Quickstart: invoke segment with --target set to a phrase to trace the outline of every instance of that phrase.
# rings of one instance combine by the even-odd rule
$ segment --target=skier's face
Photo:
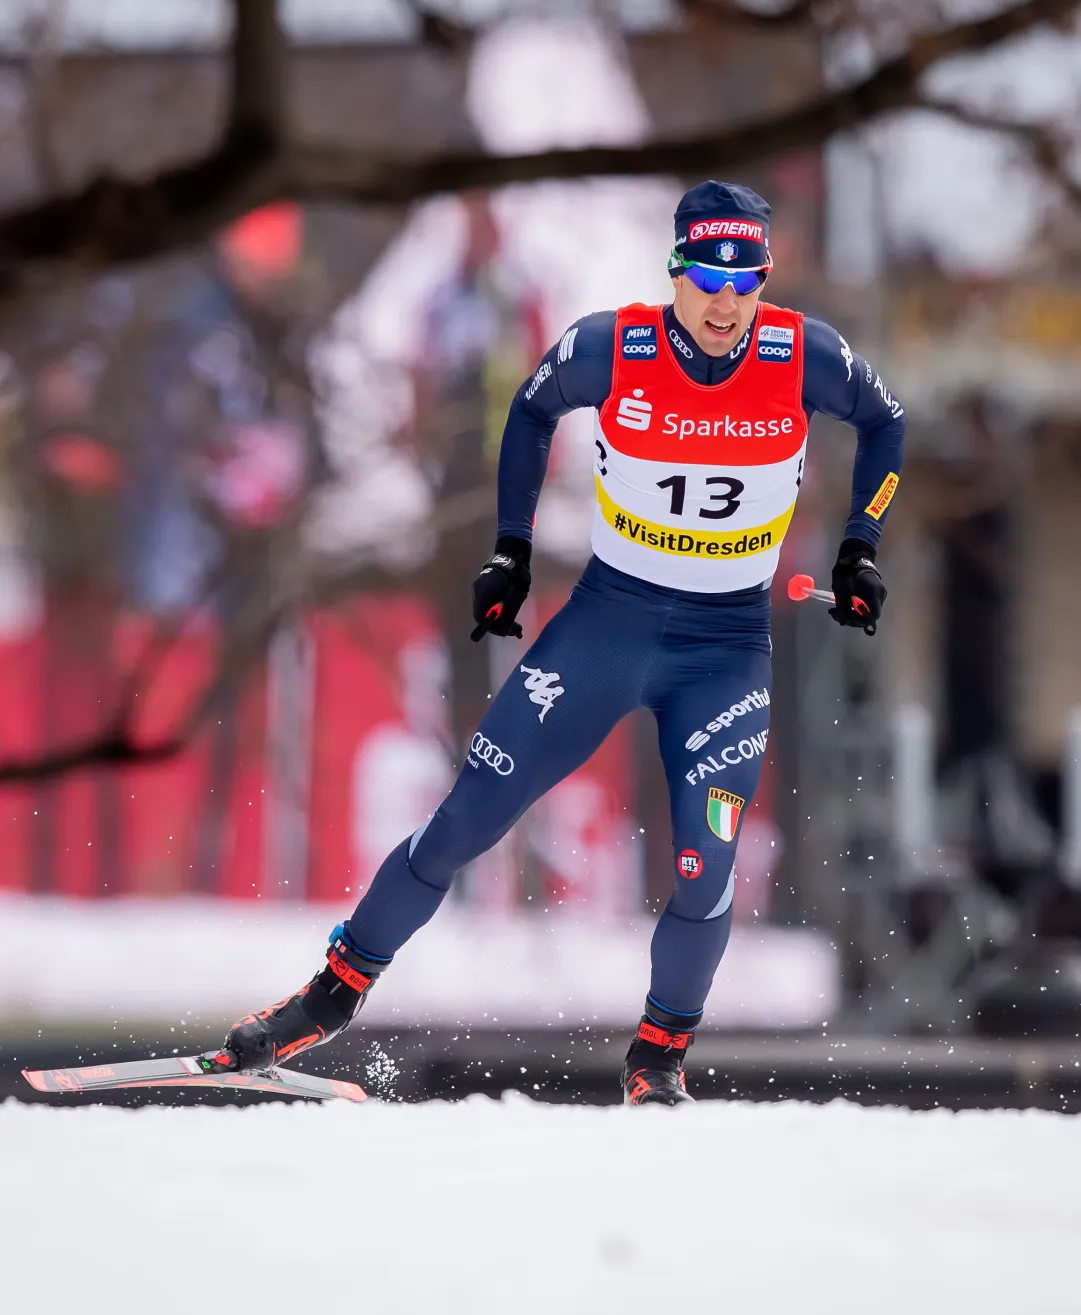
[[[674,279],[674,308],[677,317],[703,351],[712,356],[722,356],[733,350],[742,338],[754,315],[762,290],[761,285],[746,295],[737,295],[730,284],[726,283],[719,292],[712,294],[702,291],[683,274]]]

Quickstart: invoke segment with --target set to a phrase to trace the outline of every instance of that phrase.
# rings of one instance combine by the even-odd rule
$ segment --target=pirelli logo
[[[878,521],[888,507],[899,484],[899,477],[896,473],[890,472],[885,479],[870,504],[865,508],[865,512]]]

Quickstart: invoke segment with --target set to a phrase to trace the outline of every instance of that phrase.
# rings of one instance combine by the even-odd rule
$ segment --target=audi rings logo
[[[512,773],[514,769],[514,762],[512,757],[478,732],[474,736],[471,743],[471,754],[481,761],[492,767],[499,775],[506,776]]]
[[[669,337],[674,346],[688,359],[693,359],[693,353],[674,329],[669,329]]]

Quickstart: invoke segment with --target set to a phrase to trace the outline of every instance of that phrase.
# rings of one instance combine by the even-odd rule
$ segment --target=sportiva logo
[[[727,219],[695,221],[689,228],[689,241],[695,241],[713,237],[745,238],[762,243],[764,236],[762,224],[753,222]]]
[[[647,357],[655,357],[657,353],[657,344],[656,325],[640,325],[636,326],[625,326],[622,331],[622,354],[624,358]]]
[[[513,758],[479,732],[473,735],[470,754],[467,760],[475,769],[482,762],[491,767],[501,776],[506,776],[512,773],[515,765]]]
[[[706,726],[706,731],[697,731],[688,738],[685,746],[688,750],[696,751],[707,743],[711,734],[729,728],[737,718],[744,716],[753,710],[759,710],[770,706],[770,695],[767,688],[760,690],[752,690],[741,700],[731,705],[727,711],[722,712]]]
[[[652,411],[652,403],[640,399],[644,398],[643,390],[636,388],[631,396],[625,396],[621,398],[617,409],[616,423],[626,428],[643,431],[648,429],[651,421]]]
[[[667,413],[663,419],[663,433],[673,435],[678,434],[680,439],[694,435],[706,437],[718,436],[748,438],[774,437],[794,432],[793,418],[744,420],[727,415],[714,419],[700,419],[684,418],[675,413]],[[636,427],[646,428],[647,424]]]
[[[673,327],[668,334],[670,340],[679,352],[689,359],[693,359],[693,351],[682,339]]]
[[[559,341],[557,356],[557,361],[562,364],[571,359],[573,355],[574,345],[575,339],[579,328],[576,326],[568,330]]]

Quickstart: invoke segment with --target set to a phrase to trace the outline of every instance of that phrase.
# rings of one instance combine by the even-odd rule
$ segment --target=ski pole
[[[836,599],[832,591],[815,588],[813,577],[806,574],[796,574],[791,577],[788,583],[788,595],[794,602],[812,598],[835,605]],[[870,612],[866,602],[855,595],[852,599],[852,609],[861,617]],[[869,622],[864,627],[866,632],[873,635],[876,627],[874,622]]]

